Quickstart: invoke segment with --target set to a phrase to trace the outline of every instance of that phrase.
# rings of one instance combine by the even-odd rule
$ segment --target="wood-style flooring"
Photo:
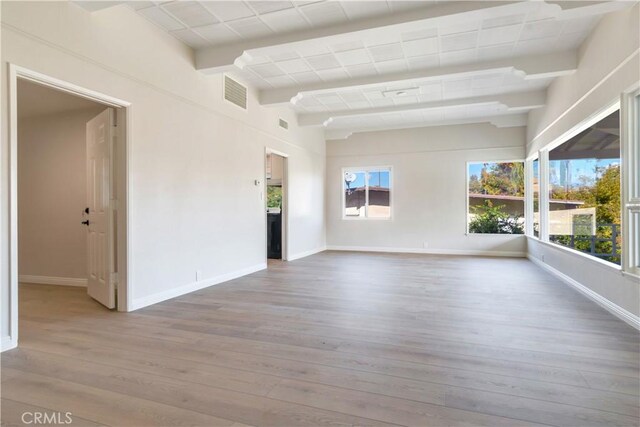
[[[292,262],[271,263],[269,269],[130,313],[109,312],[87,296],[86,289],[24,284],[20,286],[20,348],[1,354],[2,425],[20,425],[23,412],[72,412],[73,426],[87,425],[138,426],[299,426],[322,425],[372,426],[393,425],[430,426],[639,426],[640,333],[525,259],[326,252]]]

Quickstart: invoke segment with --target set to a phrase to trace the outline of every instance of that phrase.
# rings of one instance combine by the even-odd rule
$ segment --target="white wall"
[[[580,48],[579,68],[575,74],[557,79],[548,89],[546,108],[529,114],[527,156],[533,155],[541,148],[554,141],[580,123],[620,97],[621,93],[640,80],[640,61],[639,57],[640,37],[640,7],[636,4],[633,8],[606,15]],[[625,276],[616,268],[605,266],[588,258],[538,241],[531,237],[528,241],[528,255],[540,262],[544,256],[544,262],[558,271],[568,276],[622,308],[635,315],[640,315],[640,281],[636,278]]]
[[[489,124],[475,124],[386,131],[355,134],[346,140],[328,141],[327,146],[327,244],[329,248],[351,248],[446,253],[492,253],[496,255],[523,255],[526,249],[524,236],[502,235],[466,235],[466,161],[481,161],[515,160],[524,158],[525,128],[497,128]],[[353,166],[392,166],[392,220],[342,220],[342,168]]]
[[[37,276],[61,278],[86,279],[87,271],[86,228],[80,224],[82,212],[86,205],[86,123],[106,107],[97,106],[90,109],[20,119],[18,130],[18,178],[19,276]]]
[[[250,94],[248,113],[222,100],[222,76],[205,76],[194,70],[194,52],[123,5],[111,8],[92,15],[70,2],[2,2],[1,91],[2,95],[1,198],[1,225],[2,337],[8,335],[8,201],[9,176],[8,163],[7,61],[130,102],[130,260],[129,279],[132,285],[132,307],[141,306],[191,290],[216,280],[263,267],[266,259],[266,232],[262,188],[254,185],[254,179],[264,180],[264,155],[266,146],[289,154],[290,255],[294,256],[316,250],[325,246],[324,199],[317,194],[324,194],[325,142],[320,130],[297,128],[294,113],[286,109],[260,107],[253,90]],[[279,115],[291,124],[289,132],[278,127]],[[197,269],[202,271],[203,283],[194,284]]]

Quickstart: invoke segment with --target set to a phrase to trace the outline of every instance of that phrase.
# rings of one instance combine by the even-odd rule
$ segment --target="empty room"
[[[640,2],[628,0],[405,1],[401,0],[301,1],[78,1],[0,1],[0,345],[0,425],[5,426],[420,426],[640,426]]]

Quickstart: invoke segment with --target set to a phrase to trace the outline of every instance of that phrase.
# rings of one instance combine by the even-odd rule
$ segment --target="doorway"
[[[127,310],[128,223],[127,218],[127,146],[126,141],[127,103],[11,64],[9,92],[10,120],[10,230],[9,237],[10,259],[10,342],[3,345],[3,350],[17,346],[18,328],[18,296],[23,283],[31,289],[40,286],[55,301],[54,294],[83,295],[87,301],[95,300],[95,308]]]
[[[272,264],[278,260],[287,260],[287,216],[288,212],[287,199],[287,155],[267,148],[265,160],[266,162],[265,173],[266,198],[265,196],[267,233],[266,232],[267,250],[267,258]]]

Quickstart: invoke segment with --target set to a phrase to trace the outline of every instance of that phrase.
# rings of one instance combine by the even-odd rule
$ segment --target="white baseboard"
[[[406,248],[384,247],[372,247],[350,246],[338,246],[328,245],[326,250],[345,251],[370,252],[395,253],[408,253],[425,254],[448,255],[490,256],[495,257],[516,257],[521,258],[526,257],[526,252],[510,251],[473,250],[438,249],[420,248]]]
[[[24,275],[19,275],[19,282],[22,283],[40,284],[55,285],[71,286],[82,287],[87,287],[87,278],[70,278],[58,277],[46,276]]]
[[[309,256],[322,252],[326,250],[326,247],[322,247],[316,248],[311,250],[302,252],[292,255],[288,256],[288,257],[287,261],[291,261],[295,260]]]
[[[267,263],[261,263],[256,265],[240,270],[224,274],[211,278],[191,283],[172,289],[154,294],[146,297],[134,299],[129,303],[128,311],[132,311],[180,296],[208,287],[247,275],[267,268]]]
[[[17,340],[13,339],[9,336],[3,336],[0,342],[0,352],[3,352],[17,347]]]
[[[526,258],[555,276],[565,283],[572,287],[611,313],[636,329],[640,330],[640,317],[633,314],[597,293],[570,277],[540,260],[529,254]]]

